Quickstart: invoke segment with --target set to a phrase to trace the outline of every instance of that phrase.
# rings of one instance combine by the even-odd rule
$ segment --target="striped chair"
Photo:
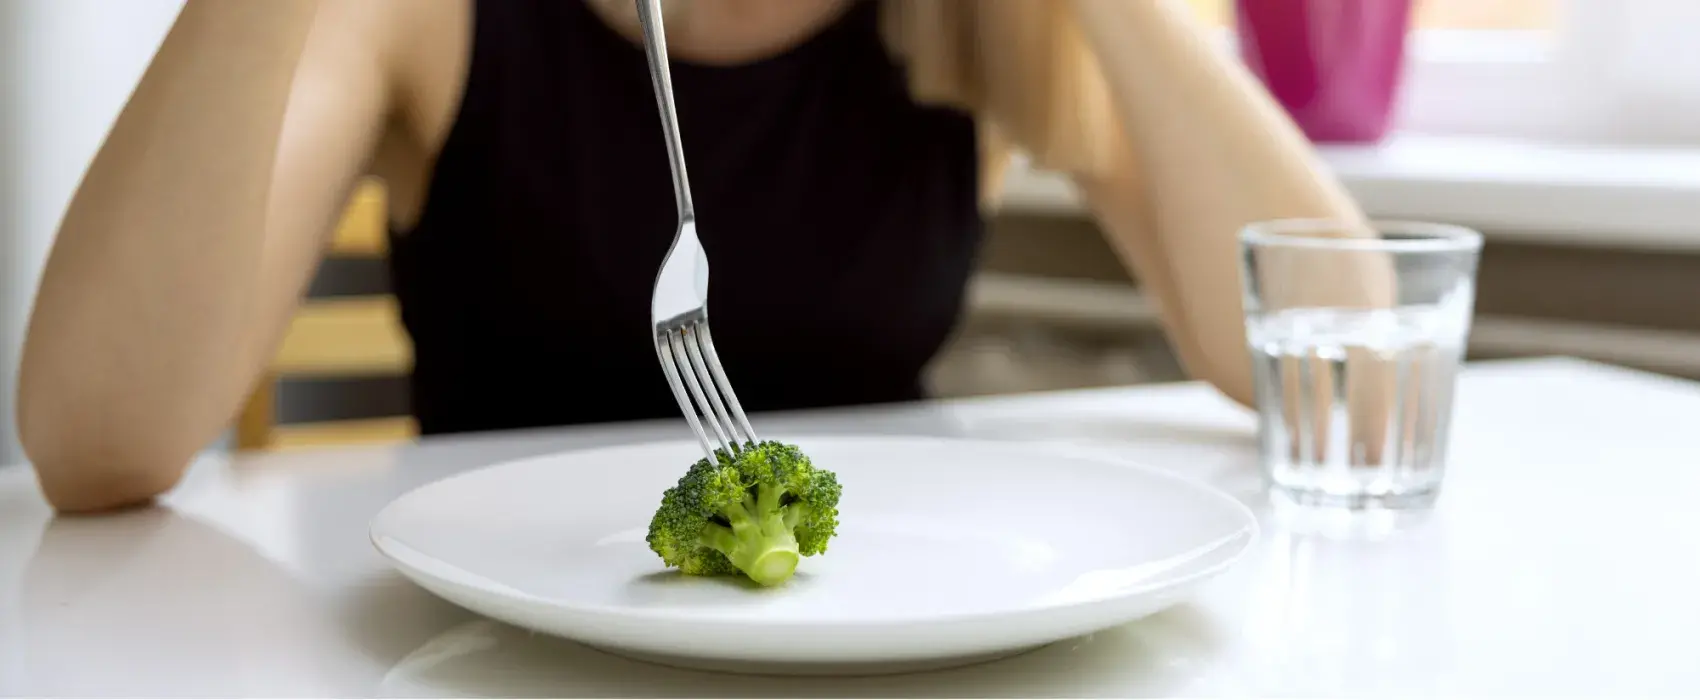
[[[304,299],[279,349],[236,420],[235,439],[237,450],[279,450],[318,446],[411,441],[418,433],[411,416],[400,416],[279,424],[277,406],[278,384],[287,379],[350,379],[406,376],[412,364],[412,346],[401,325],[394,296],[385,294]],[[380,182],[364,181],[353,195],[327,254],[330,259],[381,260],[387,252],[385,193]]]

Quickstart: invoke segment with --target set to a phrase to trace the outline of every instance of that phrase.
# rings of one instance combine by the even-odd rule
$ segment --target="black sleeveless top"
[[[470,70],[458,115],[440,152],[420,220],[412,230],[392,235],[391,278],[417,355],[410,395],[422,431],[428,434],[679,416],[654,351],[649,314],[651,286],[675,232],[676,210],[657,108],[642,48],[619,35],[579,0],[484,0],[476,2]],[[746,410],[756,411],[900,401],[922,397],[921,371],[953,331],[983,229],[977,204],[978,166],[974,125],[965,113],[915,104],[876,30],[877,2],[864,1],[806,42],[771,59],[729,68],[672,61],[677,106],[702,240],[712,265],[709,310],[718,352]]]

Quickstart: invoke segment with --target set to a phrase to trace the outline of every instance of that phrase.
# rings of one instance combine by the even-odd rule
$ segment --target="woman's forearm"
[[[98,507],[105,494],[145,493],[176,478],[182,462],[222,425],[226,402],[246,389],[243,364],[253,352],[249,337],[266,220],[269,184],[293,75],[317,8],[317,0],[189,0],[90,167],[64,217],[44,273],[23,352],[19,384],[19,429],[44,488],[58,506]]]
[[[1152,241],[1143,245],[1163,257],[1149,266],[1164,268],[1166,289],[1157,289],[1184,324],[1176,345],[1191,352],[1187,367],[1242,403],[1251,401],[1251,370],[1245,342],[1238,265],[1238,233],[1248,222],[1295,217],[1362,218],[1350,195],[1317,163],[1309,142],[1249,72],[1215,45],[1184,3],[1167,0],[1074,0],[1089,43],[1100,58],[1128,142],[1130,167],[1137,170],[1142,192],[1118,191],[1112,178],[1085,187],[1099,201],[1100,210],[1132,210],[1103,199],[1143,197],[1146,222],[1109,221],[1111,229],[1149,224]]]

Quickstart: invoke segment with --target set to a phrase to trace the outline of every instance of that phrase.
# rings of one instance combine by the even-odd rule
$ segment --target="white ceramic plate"
[[[1134,465],[1009,443],[909,437],[780,437],[801,447],[819,466],[836,471],[843,488],[839,532],[823,556],[805,558],[794,578],[782,587],[762,589],[735,579],[688,577],[669,572],[643,540],[659,498],[702,454],[694,441],[647,444],[558,454],[497,465],[425,485],[393,502],[372,521],[371,537],[378,550],[414,582],[450,601],[491,618],[630,656],[689,666],[765,672],[881,672],[953,665],[1003,656],[1126,623],[1166,608],[1237,560],[1257,534],[1251,511],[1223,493]]]

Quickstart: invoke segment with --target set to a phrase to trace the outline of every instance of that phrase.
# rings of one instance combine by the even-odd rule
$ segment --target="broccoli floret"
[[[801,557],[824,554],[832,537],[836,534],[840,485],[834,472],[817,467],[795,446],[769,441],[744,445],[737,455],[729,457],[721,450],[712,464],[706,458],[696,461],[674,487],[668,489],[653,517],[646,540],[667,565],[687,575],[743,575],[764,586],[780,585],[792,576]]]

